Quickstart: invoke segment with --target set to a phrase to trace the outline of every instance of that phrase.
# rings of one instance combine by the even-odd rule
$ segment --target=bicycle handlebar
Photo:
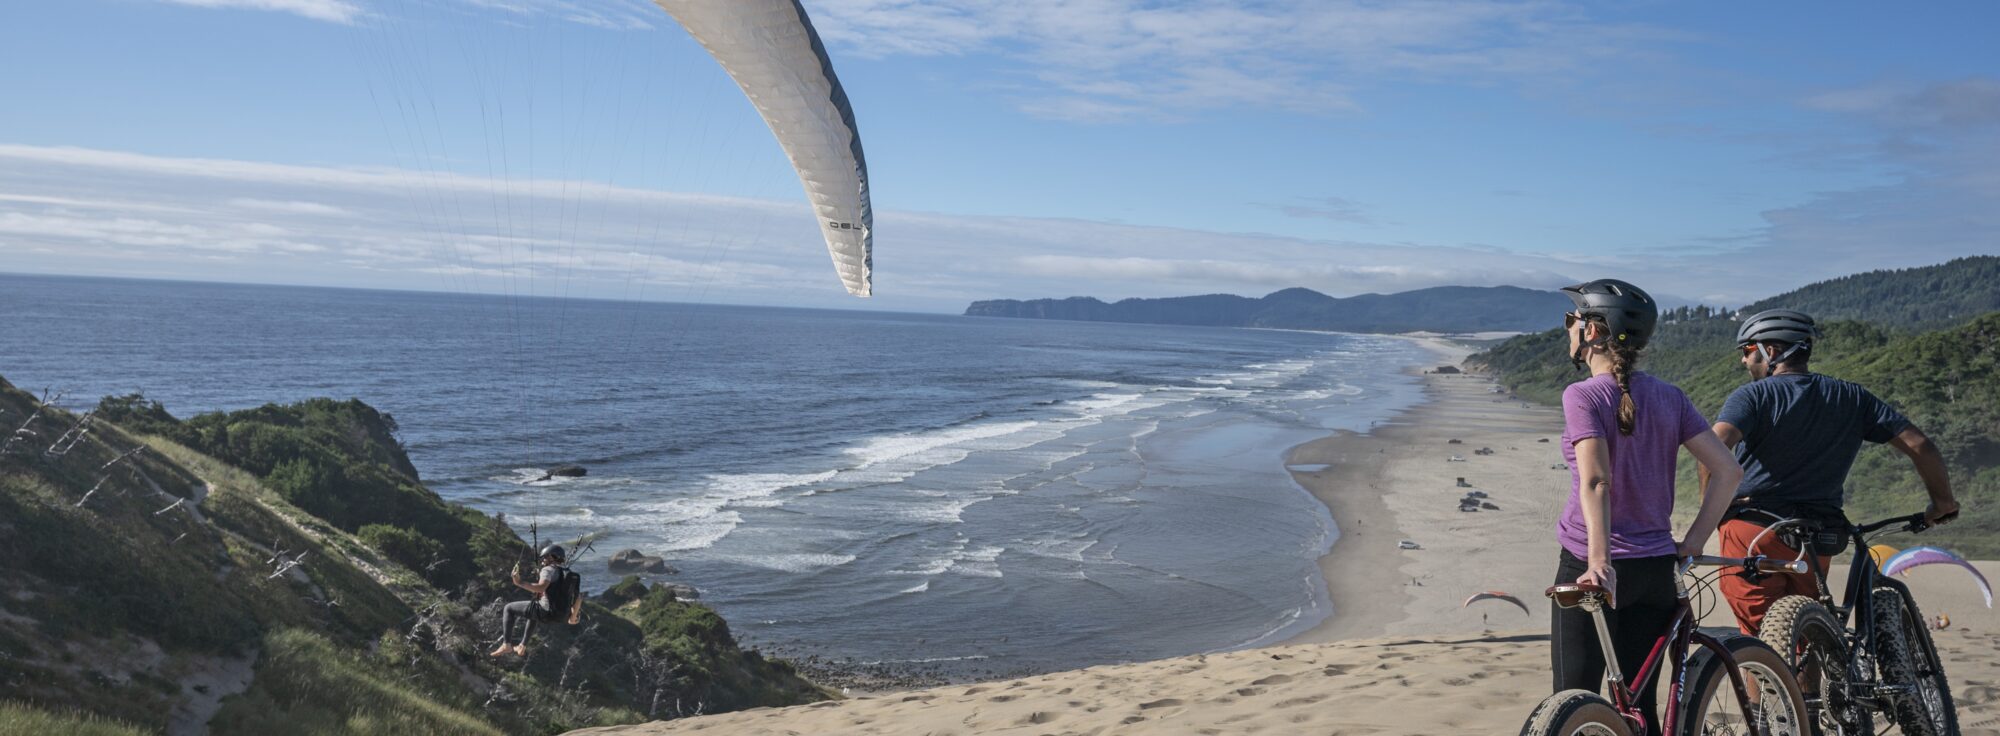
[[[1912,515],[1889,518],[1858,527],[1858,531],[1864,535],[1874,532],[1887,527],[1900,524],[1905,525],[1907,531],[1920,532],[1928,527],[1925,513],[1920,512]]]
[[[1700,555],[1689,558],[1690,565],[1753,568],[1761,572],[1786,572],[1802,574],[1809,572],[1809,568],[1804,561],[1774,559],[1762,555],[1741,558],[1706,555]]]

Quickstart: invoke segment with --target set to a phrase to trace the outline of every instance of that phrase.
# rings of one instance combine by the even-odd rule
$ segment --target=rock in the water
[[[587,476],[588,470],[582,466],[571,464],[565,464],[546,470],[543,475],[532,482],[540,482],[559,477],[567,477],[574,478]]]
[[[610,572],[615,573],[666,574],[677,574],[678,570],[670,566],[661,557],[645,555],[636,549],[624,549],[613,554],[607,564]]]
[[[700,599],[700,592],[692,586],[679,583],[667,583],[661,584],[675,595],[676,599],[683,600],[689,600]]]

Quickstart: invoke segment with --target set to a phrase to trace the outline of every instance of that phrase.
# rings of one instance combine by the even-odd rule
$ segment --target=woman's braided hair
[[[1631,394],[1630,381],[1639,359],[1639,350],[1619,339],[1620,336],[1613,336],[1605,342],[1604,348],[1611,360],[1614,374],[1621,392],[1618,413],[1618,426],[1621,434],[1629,436],[1635,431],[1636,419],[1636,406]]]

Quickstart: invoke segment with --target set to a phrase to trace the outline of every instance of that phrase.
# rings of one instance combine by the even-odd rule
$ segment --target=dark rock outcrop
[[[609,571],[616,574],[677,574],[678,570],[667,564],[663,558],[655,556],[648,556],[635,549],[625,549],[614,553],[607,563]]]

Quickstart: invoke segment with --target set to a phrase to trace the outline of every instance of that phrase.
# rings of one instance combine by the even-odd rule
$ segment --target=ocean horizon
[[[1402,370],[1428,354],[1397,337],[1266,330],[980,318],[945,315],[61,277],[0,275],[0,375],[27,391],[64,390],[63,407],[85,409],[105,395],[141,392],[180,416],[319,397],[358,398],[392,415],[426,485],[447,499],[506,516],[519,532],[546,541],[602,534],[578,566],[592,589],[616,582],[603,566],[612,551],[628,547],[667,557],[680,573],[654,579],[694,585],[745,642],[788,656],[820,656],[862,663],[917,664],[964,676],[1064,669],[1274,643],[1315,625],[1331,610],[1316,562],[1337,536],[1328,510],[1293,482],[1282,461],[1285,449],[1339,430],[1363,431],[1418,401],[1420,386]],[[584,464],[589,476],[538,481],[542,467]]]

